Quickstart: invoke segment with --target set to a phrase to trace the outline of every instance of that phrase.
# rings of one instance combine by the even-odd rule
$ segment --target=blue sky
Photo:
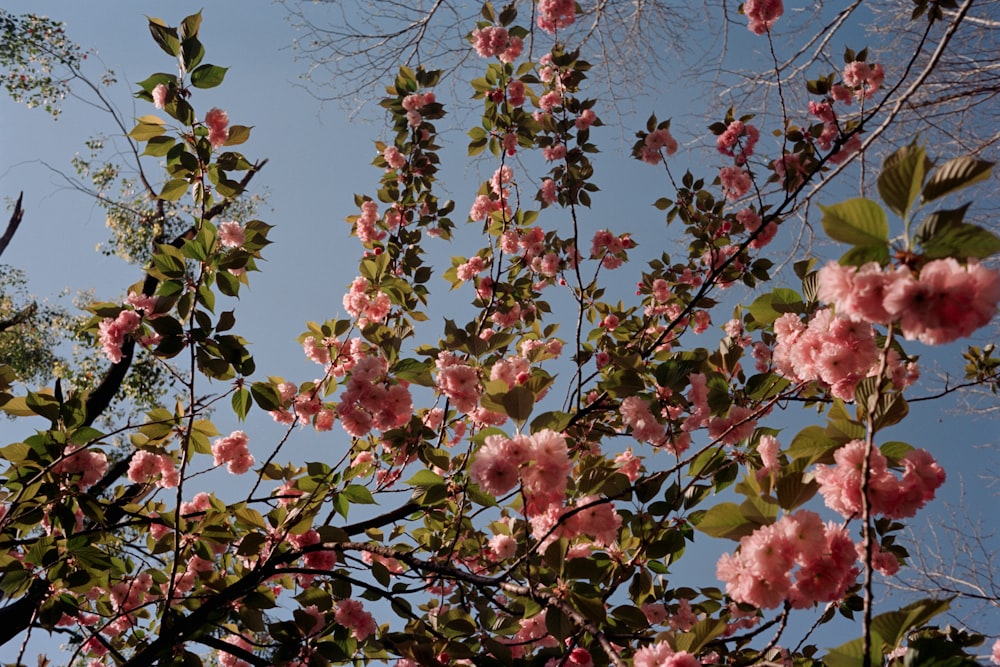
[[[69,37],[86,48],[97,49],[87,72],[96,78],[103,69],[113,69],[120,82],[108,92],[126,119],[152,112],[150,105],[130,98],[136,83],[155,71],[169,71],[170,59],[149,39],[144,15],[159,16],[172,25],[204,7],[201,38],[207,49],[206,62],[231,68],[221,88],[198,92],[193,104],[201,112],[215,105],[227,109],[233,123],[255,126],[251,141],[242,148],[249,159],[269,158],[269,164],[252,183],[252,190],[268,197],[258,216],[275,227],[262,272],[251,277],[251,289],[241,295],[237,316],[253,346],[259,373],[305,382],[318,372],[294,341],[306,322],[342,315],[341,296],[356,271],[359,245],[348,237],[344,216],[355,214],[353,193],[373,193],[380,173],[368,164],[374,155],[373,141],[383,135],[382,119],[371,106],[352,118],[336,105],[321,106],[298,81],[305,67],[290,46],[295,35],[280,4],[219,0],[211,3],[130,1],[72,2],[22,0],[4,3],[7,11],[41,13],[66,22]],[[25,219],[2,261],[27,270],[35,295],[49,298],[64,290],[93,289],[98,300],[112,300],[140,277],[136,268],[92,251],[96,244],[107,239],[102,211],[84,195],[65,187],[61,177],[45,165],[71,174],[70,160],[90,134],[115,131],[107,115],[69,98],[58,121],[2,98],[0,102],[0,195],[11,197],[24,190]],[[632,134],[652,111],[661,118],[674,117],[673,132],[685,146],[677,163],[691,162],[708,175],[722,163],[703,161],[710,140],[704,126],[722,117],[723,108],[706,120],[706,93],[663,89],[631,101],[637,113],[622,118],[623,125],[593,131],[603,151],[595,161],[600,188],[585,225],[634,232],[651,257],[678,242],[677,229],[665,230],[661,214],[650,206],[667,188],[659,172],[626,156]],[[956,504],[962,498],[985,528],[995,528],[996,487],[988,487],[982,475],[998,475],[995,424],[962,410],[951,412],[948,401],[914,407],[912,417],[885,436],[931,450],[950,475],[940,498]],[[441,123],[444,163],[441,184],[457,202],[455,221],[460,222],[483,177],[488,177],[496,165],[465,160],[466,128],[449,126],[447,119]],[[295,436],[302,457],[339,458],[344,448],[337,430],[334,437]],[[782,442],[786,444],[797,429],[816,420],[814,413],[777,415],[766,425],[786,428]],[[636,259],[614,275],[612,286],[626,299],[645,264]],[[477,224],[455,246],[429,245],[431,255],[448,266],[448,258],[472,247]],[[430,312],[440,318],[452,306],[446,282],[435,280],[437,299]],[[949,520],[940,501],[913,522],[918,529],[926,519],[941,525]],[[924,377],[933,382],[939,352],[909,346],[924,356]],[[280,431],[265,419],[252,422],[257,442],[265,442]],[[979,628],[1000,635],[1000,613]],[[957,369],[958,347],[948,347],[948,368]],[[5,442],[20,436],[4,424]],[[837,201],[833,191],[819,201]],[[784,227],[785,244],[793,230]],[[750,44],[742,34],[735,43]],[[714,346],[707,337],[700,345]]]

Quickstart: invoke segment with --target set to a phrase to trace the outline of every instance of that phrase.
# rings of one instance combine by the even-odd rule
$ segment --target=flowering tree
[[[795,664],[968,664],[983,636],[930,625],[947,600],[916,600],[901,609],[875,610],[876,580],[907,564],[900,531],[946,480],[930,451],[884,438],[883,430],[905,419],[917,370],[914,349],[954,342],[990,323],[1000,300],[1000,276],[982,262],[1000,250],[1000,238],[964,219],[968,205],[952,205],[948,196],[989,176],[992,164],[967,156],[934,163],[917,142],[898,150],[883,165],[876,185],[882,203],[862,196],[823,207],[823,229],[847,249],[838,263],[804,258],[793,266],[800,289],[766,287],[774,264],[764,255],[804,191],[850,162],[890,111],[882,101],[893,67],[850,51],[847,64],[808,82],[812,100],[792,121],[770,129],[730,109],[710,125],[719,164],[706,174],[674,175],[672,123],[652,117],[636,136],[633,155],[663,172],[666,196],[649,198],[690,240],[685,254],[655,258],[638,274],[636,294],[611,294],[610,271],[623,271],[637,244],[628,230],[594,228],[587,216],[595,185],[591,132],[602,124],[598,101],[584,96],[588,62],[558,35],[577,20],[574,2],[539,0],[531,27],[487,3],[467,36],[485,72],[471,82],[483,115],[470,134],[469,154],[491,154],[495,171],[474,196],[467,220],[481,230],[482,247],[441,269],[426,258],[457,234],[454,203],[438,197],[439,72],[402,67],[383,100],[395,137],[375,147],[380,183],[348,219],[360,246],[358,274],[342,298],[347,317],[308,324],[299,341],[319,379],[259,375],[232,301],[258,272],[271,227],[258,219],[239,219],[234,208],[263,164],[239,152],[252,135],[239,110],[197,109],[197,92],[223,84],[226,69],[205,62],[198,14],[175,26],[150,18],[154,42],[180,67],[142,80],[136,97],[154,107],[127,134],[144,155],[163,162],[154,202],[191,201],[192,226],[154,245],[144,275],[120,302],[93,303],[86,328],[109,364],[98,386],[25,392],[4,369],[0,408],[37,430],[4,448],[2,528],[0,638],[9,642],[24,632],[65,630],[73,639],[73,662],[99,665],[201,664],[207,649],[224,665],[317,664],[393,661],[398,665],[487,664],[605,665]],[[175,404],[142,409],[101,431],[95,427],[138,357],[160,363],[182,390]],[[715,581],[676,583],[669,575],[694,541],[730,539]],[[472,305],[435,329],[427,317],[434,269]],[[340,443],[339,460],[300,461],[284,446],[308,427]],[[807,644],[836,613],[858,618],[857,639],[823,653]],[[782,12],[781,2],[750,0],[742,7],[750,30],[767,41]],[[802,403],[819,408],[818,422],[790,437],[771,426],[775,412]],[[244,482],[238,499],[194,489],[198,474],[220,467]],[[971,347],[966,353],[968,381],[991,386],[1000,364],[990,351]],[[721,316],[724,289],[738,283],[760,288],[753,302]],[[263,411],[288,429],[275,443],[258,441],[251,416]],[[528,35],[550,46],[535,62],[524,57]],[[774,155],[765,155],[762,135],[777,128],[782,139]],[[794,614],[814,622],[802,637],[787,629]],[[228,411],[247,426],[220,434]],[[698,346],[715,321],[724,334]]]

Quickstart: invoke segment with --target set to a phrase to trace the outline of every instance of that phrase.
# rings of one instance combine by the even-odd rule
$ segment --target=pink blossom
[[[992,647],[991,654],[991,662],[995,665],[1000,665],[1000,637],[994,643]]]
[[[213,459],[216,466],[226,464],[229,472],[233,474],[242,474],[248,471],[255,461],[248,448],[248,437],[244,431],[234,431],[229,436],[215,440],[212,445]]]
[[[518,483],[518,467],[520,463],[516,458],[511,456],[511,449],[512,441],[502,436],[492,435],[487,437],[477,453],[470,467],[469,474],[476,483],[485,490],[495,496],[500,496],[511,490]]]
[[[575,19],[575,0],[538,0],[537,26],[546,32],[553,33],[558,29],[571,25]]]
[[[168,456],[156,454],[145,450],[138,450],[133,454],[128,471],[128,477],[132,482],[141,483],[147,483],[155,479],[156,485],[161,488],[175,488],[179,481],[179,475],[173,462]]]
[[[355,637],[358,641],[362,641],[372,634],[377,627],[373,617],[369,612],[365,611],[361,602],[350,599],[346,599],[337,602],[334,614],[334,618],[337,623],[352,630]]]
[[[81,490],[85,490],[97,483],[106,473],[108,465],[107,457],[103,452],[78,445],[68,445],[63,453],[63,457],[53,468],[53,472],[60,474],[79,475],[79,479],[75,481],[75,485]]]
[[[905,468],[902,479],[897,479],[887,467],[886,459],[879,448],[873,446],[869,463],[868,497],[872,513],[896,519],[910,517],[934,497],[936,489],[944,482],[945,473],[926,450],[913,450],[903,457]],[[834,452],[836,467],[818,466],[815,476],[826,505],[846,517],[859,516],[862,509],[861,491],[863,482],[861,473],[864,456],[865,442],[854,439]]]
[[[634,667],[700,667],[699,661],[692,655],[685,651],[675,652],[665,640],[654,644],[648,645],[637,650],[634,655]]]
[[[877,64],[872,66],[862,61],[852,61],[845,65],[843,71],[843,82],[846,87],[855,90],[854,94],[857,99],[870,99],[880,88],[885,76],[883,67]]]
[[[614,510],[613,504],[601,500],[599,496],[585,496],[577,500],[575,504],[576,512],[569,517],[565,524],[567,530],[574,534],[582,534],[591,537],[597,545],[606,546],[615,543],[621,525],[622,519]]]
[[[388,165],[392,169],[401,169],[406,163],[406,157],[401,153],[397,147],[393,145],[388,145],[383,151],[382,155]]]
[[[597,121],[596,115],[592,109],[584,109],[574,122],[576,129],[581,131],[587,129]]]
[[[763,608],[774,608],[788,600],[796,609],[839,599],[856,579],[858,571],[854,564],[854,545],[842,528],[831,523],[825,526],[814,512],[802,510],[793,514],[786,515],[774,524],[760,527],[740,540],[739,550],[733,554],[724,554],[717,564],[717,576],[726,583],[726,590],[734,600]],[[790,577],[794,569],[795,582]]]
[[[522,54],[523,48],[523,42],[522,38],[515,36],[510,36],[507,46],[502,53],[497,56],[500,61],[506,63],[512,63]]]
[[[662,160],[661,150],[665,152],[668,157],[675,154],[678,148],[678,144],[667,128],[660,128],[648,134],[644,137],[643,145],[640,150],[639,157],[644,161],[651,164],[659,164]]]
[[[804,178],[804,169],[797,154],[791,153],[785,153],[780,158],[773,161],[772,166],[780,182],[788,193],[795,190],[802,184]]]
[[[224,145],[228,138],[228,130],[229,118],[225,111],[218,108],[213,108],[206,114],[204,123],[208,127],[209,131],[208,139],[213,148],[218,148]]]
[[[727,128],[717,139],[717,150],[722,154],[737,158],[737,162],[741,164],[753,154],[755,145],[759,139],[759,132],[754,126],[746,125],[741,121],[735,120],[730,123]]]
[[[750,188],[752,184],[749,174],[742,168],[735,166],[728,166],[720,169],[719,176],[724,195],[729,201],[734,201],[742,197]]]
[[[743,6],[743,11],[749,20],[748,29],[758,35],[768,32],[783,14],[783,4],[782,0],[746,0]]]
[[[509,40],[508,32],[505,28],[501,27],[488,26],[483,28],[476,28],[471,34],[474,49],[482,58],[489,58],[501,55],[508,48]]]
[[[466,413],[473,409],[478,403],[482,390],[480,386],[478,373],[476,369],[461,362],[449,363],[445,366],[441,366],[441,358],[439,355],[438,366],[439,370],[436,383],[437,387],[441,394],[447,397],[451,403],[459,412]]]
[[[245,242],[245,233],[243,228],[236,221],[228,221],[220,223],[218,230],[219,241],[224,247],[233,248],[242,246]]]
[[[561,160],[566,157],[567,151],[565,144],[558,143],[551,146],[546,147],[542,149],[544,159],[548,161],[554,161]]]
[[[523,105],[525,101],[525,86],[523,82],[517,79],[512,79],[507,87],[507,99],[508,103],[516,107],[519,107]]]
[[[556,203],[557,199],[557,190],[555,180],[547,178],[542,181],[539,197],[544,204],[549,205]]]
[[[506,560],[513,557],[516,553],[517,549],[517,541],[511,535],[503,534],[496,534],[489,540],[489,544],[494,560]]]
[[[105,318],[99,325],[99,338],[105,356],[114,363],[120,362],[123,356],[121,350],[126,335],[135,331],[139,328],[142,318],[139,314],[131,310],[123,310],[115,319]]]
[[[780,452],[780,443],[774,436],[767,434],[761,436],[757,446],[757,451],[761,458],[762,464],[760,469],[757,474],[758,478],[762,478],[778,470],[780,466],[780,462],[778,457]]]
[[[167,101],[169,91],[167,85],[160,83],[162,84],[157,84],[151,92],[152,98],[155,108],[159,109],[163,109]]]

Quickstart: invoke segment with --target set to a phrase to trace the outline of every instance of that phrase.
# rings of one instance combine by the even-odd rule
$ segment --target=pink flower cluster
[[[510,36],[506,28],[497,26],[489,26],[482,28],[476,28],[471,34],[473,46],[479,56],[486,58],[496,57],[504,63],[511,63],[521,55],[523,48],[523,42],[521,38],[516,36]]]
[[[571,25],[575,19],[575,0],[538,0],[537,26],[546,32],[553,33],[558,29]]]
[[[717,137],[717,150],[721,153],[735,158],[737,164],[744,164],[747,158],[753,155],[755,145],[759,139],[759,131],[753,125],[746,125],[741,121],[735,120],[730,123],[725,131]]]
[[[245,232],[243,228],[238,222],[232,221],[226,221],[219,224],[218,235],[219,241],[223,247],[232,248],[236,248],[242,246],[246,240]]]
[[[877,371],[878,354],[873,327],[865,322],[856,322],[835,314],[829,309],[818,310],[806,326],[794,313],[786,313],[775,321],[774,326],[777,341],[772,358],[777,371],[786,377],[798,382],[816,381],[829,388],[833,395],[844,400],[853,400],[856,387],[859,381]],[[894,349],[888,357],[889,370],[894,385],[898,388],[906,387],[915,380],[915,368],[903,364]]]
[[[599,230],[594,236],[592,241],[591,258],[600,258],[603,266],[608,269],[615,269],[621,266],[627,258],[626,251],[636,246],[629,233],[616,236],[608,230]]]
[[[757,232],[763,222],[761,217],[752,208],[747,208],[740,211],[736,214],[736,220],[742,225],[748,234],[753,234]],[[763,230],[756,235],[749,245],[750,248],[759,249],[764,247],[771,242],[776,235],[778,230],[778,224],[773,220],[766,224]]]
[[[368,243],[384,239],[386,235],[384,231],[377,229],[378,215],[378,205],[375,201],[367,200],[361,204],[362,213],[357,220],[354,231],[362,243]]]
[[[122,358],[121,346],[124,342],[125,336],[137,330],[141,323],[142,318],[138,313],[132,310],[122,310],[115,319],[105,318],[99,325],[99,339],[105,356],[114,363],[120,362]]]
[[[760,35],[769,32],[778,19],[782,16],[784,8],[782,0],[746,0],[743,6],[743,12],[749,20],[748,29],[756,34]]]
[[[248,471],[253,465],[255,460],[248,448],[248,435],[242,431],[234,431],[227,437],[216,439],[212,445],[212,450],[215,466],[226,465],[229,472],[233,474],[242,474]]]
[[[460,413],[468,413],[477,407],[482,391],[477,370],[463,362],[452,353],[443,351],[438,356],[436,362],[438,373],[436,380],[436,387],[441,394],[447,397],[452,406]]]
[[[623,425],[632,429],[632,437],[641,442],[646,442],[658,447],[662,447],[676,455],[682,454],[689,446],[690,438],[669,438],[665,427],[652,413],[648,402],[638,396],[631,396],[623,399],[620,408]]]
[[[911,517],[928,502],[934,498],[935,492],[945,480],[945,472],[926,450],[918,449],[911,450],[900,460],[904,467],[902,477],[898,479],[888,468],[886,459],[879,448],[873,446],[869,461],[868,496],[872,513],[894,519]],[[865,443],[860,440],[854,440],[839,448],[834,454],[835,467],[819,465],[816,472],[816,480],[826,505],[843,516],[849,518],[862,515],[862,467],[864,459]]]
[[[152,100],[156,109],[164,109],[166,103],[168,98],[169,89],[166,85],[161,83],[156,85],[151,92]]]
[[[332,570],[337,561],[337,551],[321,549],[319,550],[310,550],[303,554],[302,558],[304,566],[309,569],[320,571],[327,571]],[[301,534],[289,534],[286,539],[297,549],[301,550],[313,545],[318,544],[322,541],[318,532],[313,528]],[[297,583],[303,587],[308,586],[314,579],[316,575],[301,573],[296,576]]]
[[[387,375],[388,364],[385,360],[377,356],[365,355],[356,360],[336,411],[343,427],[353,437],[364,437],[374,428],[384,431],[402,426],[408,422],[413,413],[412,397],[407,386],[400,383],[391,383]]]
[[[420,112],[426,106],[435,102],[436,98],[434,92],[430,91],[425,93],[414,93],[406,96],[402,101],[402,105],[405,111],[409,126],[414,127],[419,127],[423,120],[423,116]]]
[[[686,651],[674,651],[666,640],[640,648],[635,652],[633,660],[634,667],[700,667],[701,663],[696,657]]]
[[[787,192],[792,192],[801,186],[805,178],[805,169],[801,162],[799,155],[794,153],[784,153],[780,158],[776,159],[772,162],[772,167],[779,181]]]
[[[484,219],[493,213],[499,211],[503,211],[509,215],[510,209],[505,200],[499,199],[492,199],[487,195],[478,195],[475,200],[470,210],[469,219],[473,221],[479,221]]]
[[[370,286],[369,280],[360,276],[355,278],[348,293],[343,298],[343,304],[345,309],[351,316],[375,322],[381,322],[387,317],[391,309],[391,302],[388,295],[380,291],[376,293],[374,297],[369,297],[367,292]]]
[[[221,667],[250,667],[249,663],[237,657],[232,653],[220,648],[218,656],[218,662]],[[237,648],[245,650],[252,653],[255,647],[245,638],[241,635],[230,635],[222,641]]]
[[[458,279],[462,281],[467,281],[472,279],[484,270],[486,267],[484,260],[476,254],[463,263],[456,267],[456,274]]]
[[[639,158],[643,161],[655,165],[659,164],[663,161],[662,150],[669,156],[674,155],[678,148],[677,142],[673,137],[668,128],[659,128],[646,135],[643,140],[643,144],[639,150]]]
[[[227,142],[229,133],[228,128],[229,120],[228,115],[224,110],[217,108],[213,108],[206,114],[204,122],[209,131],[208,139],[213,148],[220,148]]]
[[[128,478],[134,483],[147,483],[155,479],[156,486],[163,488],[175,488],[179,482],[179,475],[173,460],[168,456],[145,450],[138,450],[133,455],[129,465]]]
[[[60,474],[81,475],[80,479],[76,483],[79,489],[84,490],[92,486],[103,477],[107,470],[108,463],[106,455],[100,451],[94,451],[78,445],[69,445],[63,453],[63,457],[53,468],[53,472]]]
[[[562,658],[558,657],[551,658],[545,663],[544,667],[594,667],[594,662],[590,652],[583,648],[575,648],[566,656]]]
[[[898,323],[904,338],[932,345],[944,344],[969,335],[992,320],[1000,300],[1000,274],[983,266],[971,257],[965,265],[952,258],[929,261],[920,269],[918,277],[905,265],[887,273],[877,263],[869,263],[859,268],[843,266],[831,261],[819,271],[819,298],[835,305],[838,315],[855,321],[882,324]]]
[[[564,507],[563,503],[568,479],[572,466],[565,437],[546,428],[529,436],[519,435],[511,439],[500,435],[487,436],[475,456],[469,470],[471,478],[485,490],[495,496],[502,496],[520,483],[526,499],[525,511],[532,526],[532,535],[544,543],[558,537],[574,538],[581,535],[589,536],[596,544],[607,545],[616,541],[621,521],[612,504],[594,496],[580,497],[572,508]]]
[[[728,166],[720,168],[719,177],[723,192],[727,200],[732,201],[738,200],[750,189],[752,182],[749,173],[739,166]]]
[[[364,641],[377,630],[377,625],[371,613],[365,611],[361,602],[350,599],[345,599],[337,602],[334,614],[334,618],[337,623],[351,630],[354,637],[359,641]]]
[[[717,577],[726,583],[727,593],[736,601],[767,609],[777,607],[786,601],[798,609],[810,607],[819,602],[839,600],[856,580],[859,571],[855,565],[856,557],[855,546],[845,529],[832,523],[824,525],[818,514],[803,509],[793,514],[784,516],[773,524],[761,527],[741,539],[738,551],[733,554],[723,554],[717,564]]]
[[[109,596],[114,610],[120,614],[115,621],[104,628],[102,632],[110,636],[114,636],[130,630],[136,620],[135,612],[142,608],[153,585],[152,576],[147,572],[142,572],[134,578],[121,581],[113,585],[109,591]]]
[[[390,169],[401,169],[406,163],[406,158],[396,146],[392,145],[387,145],[383,151],[382,155]]]
[[[843,85],[850,90],[845,97],[845,91],[836,89],[832,92],[835,98],[841,101],[849,102],[851,94],[857,99],[870,99],[880,88],[884,80],[885,74],[883,67],[879,64],[871,65],[862,61],[853,61],[846,64],[843,70]]]

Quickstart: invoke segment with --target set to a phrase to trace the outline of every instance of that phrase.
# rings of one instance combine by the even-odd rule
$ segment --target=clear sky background
[[[239,332],[251,340],[259,375],[282,375],[299,383],[314,378],[318,367],[305,360],[294,338],[305,329],[304,322],[342,316],[341,297],[356,273],[359,243],[349,238],[344,216],[356,214],[353,193],[374,193],[380,173],[369,164],[375,153],[372,142],[383,137],[383,118],[372,105],[353,117],[336,105],[321,106],[298,81],[307,64],[296,61],[291,45],[296,35],[281,5],[240,0],[196,2],[17,0],[4,3],[8,12],[44,14],[65,22],[70,39],[95,52],[86,68],[92,78],[111,68],[119,80],[108,92],[126,119],[153,112],[151,105],[131,98],[136,83],[155,71],[171,71],[171,60],[150,40],[144,15],[158,16],[174,26],[186,15],[204,9],[200,36],[207,49],[205,61],[230,68],[222,87],[197,92],[193,103],[200,114],[215,105],[227,109],[232,123],[255,126],[251,140],[241,148],[250,161],[266,157],[270,163],[252,182],[251,191],[268,196],[257,216],[274,226],[262,273],[254,274],[237,307]],[[97,300],[116,300],[126,286],[141,278],[138,268],[94,252],[95,245],[108,239],[102,210],[89,197],[67,187],[58,170],[72,175],[71,159],[89,135],[116,131],[109,116],[77,100],[67,99],[57,122],[40,110],[28,110],[3,97],[0,101],[0,194],[12,198],[24,190],[25,219],[1,261],[26,270],[35,296],[50,299],[62,291],[93,289]],[[688,162],[710,179],[720,161],[704,162],[712,139],[704,127],[721,117],[725,108],[710,108],[703,92],[662,87],[630,102],[636,113],[623,116],[623,127],[610,126],[591,133],[603,151],[595,160],[599,192],[585,225],[635,233],[647,257],[676,248],[678,229],[665,230],[662,214],[649,205],[668,191],[661,172],[627,157],[632,135],[650,113],[675,118],[672,130],[684,146],[677,164]],[[949,479],[935,504],[912,521],[925,537],[926,523],[940,530],[954,524],[946,504],[963,505],[986,532],[996,532],[998,506],[997,424],[949,401],[912,405],[912,416],[886,436],[929,449],[945,468]],[[455,114],[466,122],[441,121],[444,166],[440,185],[457,201],[455,219],[460,225],[482,179],[493,172],[495,162],[470,163],[466,156],[468,115]],[[338,428],[320,438],[305,430],[292,440],[296,459],[335,461],[342,455],[348,438]],[[936,352],[910,344],[907,349],[923,354],[924,388],[912,392],[917,396],[941,387],[935,376],[936,358],[959,370],[957,345]],[[427,253],[444,271],[450,256],[468,254],[480,226],[471,224],[454,246],[430,242]],[[714,554],[734,545],[698,536],[707,555],[692,572],[692,585],[713,585]],[[448,292],[447,283],[436,277],[432,283],[432,321],[438,321],[467,296]],[[282,431],[265,418],[252,420],[247,428],[259,458]],[[786,446],[798,428],[819,421],[813,413],[773,415],[764,425],[786,428],[781,439]],[[611,285],[628,301],[645,263],[637,258],[614,274]],[[978,628],[1000,636],[1000,613],[995,610],[980,617]],[[21,423],[0,423],[0,439],[5,443],[24,437]],[[713,347],[719,335],[717,328],[697,344]],[[728,296],[748,303],[752,296],[734,289]],[[220,414],[220,431],[237,427]],[[820,202],[838,201],[838,191],[829,191]],[[978,338],[986,342],[997,330],[982,330]],[[995,536],[985,546],[995,552],[1000,545]],[[794,228],[781,230],[786,247]],[[10,656],[7,647],[0,649],[0,659]],[[751,43],[741,34],[735,44]],[[769,126],[761,142],[771,139]],[[719,310],[717,325],[726,320]],[[857,196],[846,188],[843,197]]]

